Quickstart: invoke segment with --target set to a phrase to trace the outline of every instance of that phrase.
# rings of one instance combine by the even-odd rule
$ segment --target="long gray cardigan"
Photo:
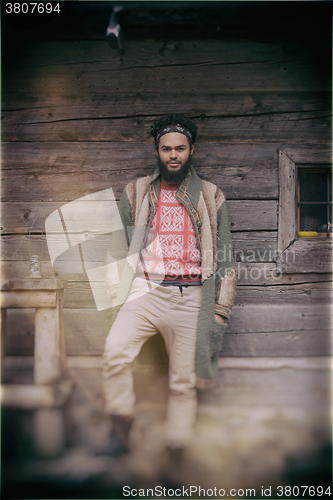
[[[236,294],[236,274],[234,266],[231,239],[224,195],[217,186],[199,178],[192,166],[187,176],[177,189],[175,195],[177,200],[184,205],[188,212],[193,224],[201,257],[202,277],[202,297],[197,334],[196,359],[197,387],[202,390],[211,386],[217,371],[218,358],[227,323],[218,323],[214,318],[214,314],[218,314],[227,319],[229,318]],[[160,175],[157,169],[153,175],[136,180],[127,185],[121,197],[118,207],[126,235],[126,244],[117,246],[117,263],[107,264],[106,281],[109,296],[117,296],[117,305],[112,312],[112,323],[116,317],[121,306],[125,302],[135,275],[140,254],[145,245],[147,235],[157,209],[160,186]]]

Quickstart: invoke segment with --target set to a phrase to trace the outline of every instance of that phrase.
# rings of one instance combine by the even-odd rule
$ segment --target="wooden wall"
[[[78,8],[82,23],[77,22],[72,30],[69,21],[62,31],[53,20],[18,44],[14,30],[5,35],[12,47],[3,62],[2,141],[2,277],[27,277],[29,254],[42,252],[42,269],[44,277],[55,275],[49,260],[44,231],[45,218],[65,203],[111,186],[118,200],[127,182],[152,172],[156,162],[152,141],[148,136],[151,124],[161,115],[172,112],[185,113],[197,122],[199,133],[193,161],[200,176],[217,184],[225,192],[239,275],[238,294],[223,348],[224,356],[291,356],[324,355],[329,353],[331,274],[276,275],[278,207],[278,152],[288,146],[325,148],[330,141],[331,90],[329,60],[320,60],[304,43],[288,37],[282,26],[279,37],[255,37],[244,39],[237,30],[217,39],[199,38],[181,39],[181,29],[167,40],[126,38],[125,54],[109,48],[103,34],[108,21],[105,8],[92,17],[87,6]],[[65,326],[68,355],[101,355],[108,328],[108,311],[97,312],[86,275],[58,275],[69,280],[65,295]],[[33,349],[33,316],[28,310],[10,310],[8,314],[7,355],[30,355]],[[78,18],[74,8],[71,19]],[[95,27],[97,17],[102,25]]]

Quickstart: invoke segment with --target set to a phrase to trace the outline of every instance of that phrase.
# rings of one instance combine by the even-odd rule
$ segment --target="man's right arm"
[[[132,217],[132,209],[125,190],[124,189],[118,204],[118,212],[120,216],[120,220],[118,224],[118,229],[111,234],[109,247],[106,255],[105,264],[106,271],[105,276],[105,282],[108,295],[114,303],[117,295],[119,285],[121,276],[127,255],[131,235]]]

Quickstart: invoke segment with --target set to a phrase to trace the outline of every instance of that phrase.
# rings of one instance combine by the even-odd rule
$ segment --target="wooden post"
[[[63,389],[68,386],[66,379],[68,375],[67,370],[62,308],[63,308],[63,289],[65,284],[64,280],[50,279],[18,279],[1,282],[1,354],[3,358],[5,350],[5,324],[6,308],[33,307],[35,311],[34,386],[17,387],[11,392],[9,387],[4,388],[5,401],[11,406],[15,405],[15,392],[18,396],[17,407],[30,407],[39,406],[34,413],[33,419],[34,433],[36,447],[40,454],[48,457],[60,454],[64,448],[66,437],[66,418],[64,409],[70,390]],[[59,395],[65,390],[65,401],[59,401]],[[29,397],[30,388],[35,397],[35,401]],[[41,389],[36,391],[37,386]],[[53,387],[57,385],[58,389]]]
[[[59,317],[57,308],[36,308],[35,319],[35,336],[34,359],[34,380],[35,384],[40,385],[54,384],[61,379],[60,347],[59,342]]]
[[[6,320],[6,308],[1,307],[1,379],[3,379],[3,370],[5,351],[5,344],[6,344],[5,340]]]
[[[66,351],[65,339],[63,319],[63,289],[59,289],[57,292],[57,311],[59,326],[59,338],[60,360],[61,364],[62,378],[67,378],[68,376],[67,358]]]
[[[66,429],[65,418],[63,409],[55,408],[40,408],[33,413],[33,429],[35,445],[39,454],[44,457],[53,457],[59,455],[63,450],[66,444]]]
[[[36,385],[45,385],[54,384],[60,381],[67,373],[66,355],[63,322],[62,308],[63,290],[57,290],[56,308],[36,308],[35,319],[35,341],[34,364],[34,381]],[[66,428],[65,415],[62,408],[42,408],[34,411],[33,424],[36,448],[41,456],[48,457],[55,456],[61,453],[66,443]]]

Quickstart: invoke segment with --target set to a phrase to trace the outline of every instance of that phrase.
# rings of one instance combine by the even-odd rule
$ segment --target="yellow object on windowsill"
[[[316,237],[318,236],[318,232],[312,231],[299,231],[298,234],[299,237]]]

